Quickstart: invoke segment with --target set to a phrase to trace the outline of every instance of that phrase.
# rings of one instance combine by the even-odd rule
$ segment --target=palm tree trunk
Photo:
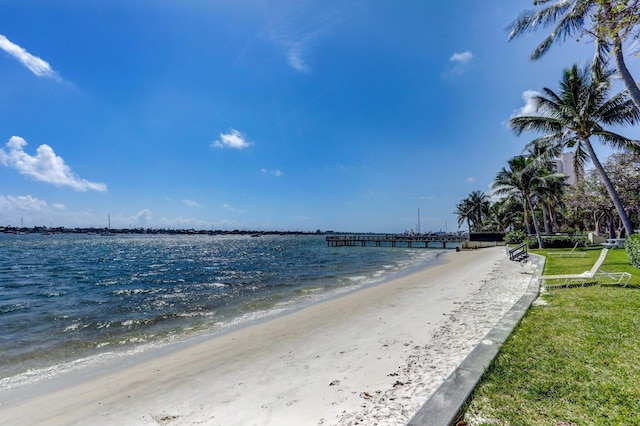
[[[633,77],[629,71],[624,60],[624,57],[621,42],[617,36],[614,37],[613,48],[617,70],[620,75],[622,80],[626,87],[631,98],[638,108],[640,108],[640,87],[636,83]]]
[[[535,231],[539,246],[540,249],[543,249],[544,247],[540,230],[537,220],[535,216],[535,211],[534,211],[530,196],[527,193],[526,197],[526,201],[529,206],[531,213]]]
[[[591,159],[602,180],[617,211],[624,226],[627,236],[634,234],[633,226],[612,183],[596,155],[588,138],[583,138],[583,141]]]
[[[524,212],[523,219],[526,230],[527,235],[531,235],[531,226],[528,209],[526,199],[523,203]]]
[[[543,221],[544,226],[546,235],[550,235],[551,233],[550,218],[549,210],[545,203],[542,203]]]
[[[617,238],[616,228],[614,223],[615,219],[615,218],[612,212],[607,212],[606,219],[607,217],[607,223],[609,235],[609,238]]]
[[[551,211],[551,217],[552,231],[555,232],[559,232],[560,228],[558,223],[558,219],[557,210],[554,208],[552,208]]]

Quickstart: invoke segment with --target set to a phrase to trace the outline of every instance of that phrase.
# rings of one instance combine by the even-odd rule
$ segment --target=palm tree
[[[482,228],[482,222],[485,217],[488,216],[490,204],[488,195],[481,191],[477,190],[469,194],[469,196],[456,205],[456,211],[454,212],[458,218],[458,226],[461,226],[466,219],[469,227],[469,232],[476,231],[480,231]]]
[[[471,225],[472,219],[472,215],[473,215],[470,203],[467,197],[460,202],[456,206],[456,211],[454,212],[457,216],[458,222],[458,228],[466,221],[470,232],[473,230]]]
[[[543,140],[527,144],[526,149],[526,155],[534,159],[538,162],[540,167],[545,169],[546,189],[545,194],[540,194],[540,198],[543,216],[543,223],[547,234],[551,233],[553,229],[557,229],[556,210],[556,206],[562,206],[562,199],[567,183],[568,175],[561,173],[553,173],[555,166],[552,160],[561,155],[564,147],[549,143],[549,141]],[[574,161],[578,160],[574,165],[576,178],[580,179],[582,175],[582,166],[585,156],[578,152],[574,157]]]
[[[483,219],[489,215],[489,211],[490,205],[489,196],[482,191],[476,190],[469,194],[469,197],[467,198],[473,219],[474,226],[474,230],[479,231],[481,230]]]
[[[549,88],[543,88],[543,94],[534,97],[539,115],[525,116],[516,116],[509,121],[510,126],[518,135],[525,131],[541,132],[545,134],[530,142],[530,145],[545,146],[550,147],[548,151],[554,153],[565,148],[574,148],[577,153],[574,158],[578,163],[588,157],[591,160],[603,181],[623,223],[627,235],[633,234],[633,226],[612,183],[595,153],[590,138],[594,136],[612,147],[640,151],[640,143],[605,129],[602,125],[614,125],[635,124],[640,118],[640,111],[629,98],[625,91],[609,98],[611,71],[604,71],[596,64],[590,68],[579,69],[577,65],[565,70],[560,85],[560,90],[557,94]]]
[[[600,65],[604,66],[609,52],[613,51],[616,67],[634,103],[640,108],[640,90],[624,61],[623,44],[627,39],[637,38],[639,34],[636,28],[640,22],[640,13],[639,0],[556,0],[550,5],[551,0],[538,0],[533,3],[543,7],[539,10],[527,10],[509,26],[509,41],[526,33],[534,31],[541,26],[546,27],[556,23],[552,31],[536,48],[531,56],[532,61],[538,59],[548,51],[552,44],[574,36],[580,37],[587,33],[596,40],[596,57]]]
[[[558,208],[563,208],[564,204],[563,199],[565,191],[568,185],[566,183],[568,176],[564,174],[552,174],[547,177],[547,186],[548,190],[541,199],[546,218],[545,223],[545,231],[548,233],[553,232],[557,232],[559,228],[557,217]]]
[[[544,247],[540,230],[535,212],[535,208],[536,202],[539,196],[545,193],[546,183],[545,176],[548,172],[537,159],[529,156],[519,155],[508,161],[509,168],[502,168],[497,174],[492,186],[495,195],[503,196],[518,197],[522,197],[525,216],[529,213],[534,226],[537,240],[540,248]]]
[[[512,209],[513,204],[515,204],[511,198],[505,198],[507,199],[500,200],[494,203],[490,207],[490,211],[487,220],[483,222],[489,230],[500,232],[506,232],[508,228],[514,228],[514,224],[517,220],[515,212]]]

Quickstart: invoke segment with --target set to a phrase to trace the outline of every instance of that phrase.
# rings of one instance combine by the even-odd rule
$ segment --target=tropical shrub
[[[578,236],[552,236],[550,237],[543,237],[544,244],[545,248],[573,248],[577,242],[579,246],[584,247],[588,246],[586,238]]]
[[[640,268],[640,234],[633,234],[626,239],[625,244],[626,249],[631,265],[637,268]]]
[[[527,235],[524,231],[518,230],[513,230],[506,234],[505,239],[505,243],[509,245],[515,245],[519,244],[523,242],[527,239]]]

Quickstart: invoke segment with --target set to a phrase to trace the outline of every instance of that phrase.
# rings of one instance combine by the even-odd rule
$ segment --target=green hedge
[[[579,247],[588,247],[593,245],[588,239],[582,236],[576,236],[543,236],[544,249],[549,249],[573,248],[577,242]],[[538,242],[536,236],[532,236],[527,239],[529,249],[538,249]]]
[[[640,268],[640,234],[634,234],[626,239],[625,244],[626,249],[631,265],[637,268]]]
[[[509,245],[516,245],[521,243],[527,239],[527,234],[523,231],[517,230],[513,230],[506,234],[505,239],[505,243]]]

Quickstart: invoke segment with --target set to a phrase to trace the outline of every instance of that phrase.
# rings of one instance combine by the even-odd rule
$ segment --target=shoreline
[[[227,425],[239,424],[310,425],[371,423],[386,424],[405,424],[450,373],[525,292],[531,275],[517,263],[508,261],[501,247],[444,254],[439,261],[421,270],[335,297],[271,319],[173,348],[157,351],[100,369],[81,370],[38,384],[0,391],[0,416],[4,421],[37,424],[190,424]]]

